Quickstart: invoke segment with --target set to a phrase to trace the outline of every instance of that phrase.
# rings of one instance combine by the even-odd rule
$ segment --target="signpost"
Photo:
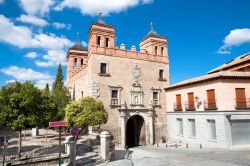
[[[58,121],[56,122],[49,122],[49,126],[52,127],[59,127],[59,166],[61,165],[61,127],[66,127],[66,122],[64,121]]]
[[[71,130],[71,135],[75,137],[79,134],[80,131],[78,127],[73,127]]]

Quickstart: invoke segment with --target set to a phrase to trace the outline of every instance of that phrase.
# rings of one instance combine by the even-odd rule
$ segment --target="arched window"
[[[81,59],[81,66],[83,66],[83,59]]]
[[[164,55],[164,47],[161,47],[161,55]]]
[[[101,36],[98,36],[97,39],[97,46],[101,46]]]
[[[75,58],[74,61],[74,65],[76,68],[77,64],[77,58]]]
[[[105,42],[105,46],[108,47],[109,47],[109,38],[106,38]]]
[[[157,46],[155,46],[155,53],[157,56]]]

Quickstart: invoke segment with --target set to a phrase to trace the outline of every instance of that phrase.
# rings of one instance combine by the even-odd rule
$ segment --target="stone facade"
[[[88,50],[79,45],[79,41],[76,42],[76,45],[69,49],[67,56],[68,60],[67,79],[67,86],[71,93],[72,99],[77,100],[86,96],[91,96],[102,101],[108,113],[108,122],[101,128],[108,130],[114,136],[116,143],[122,147],[126,147],[126,136],[129,131],[127,128],[127,121],[136,114],[143,118],[145,130],[145,133],[138,133],[145,136],[146,144],[152,144],[161,137],[166,135],[166,103],[164,90],[169,84],[169,67],[167,49],[167,39],[154,32],[152,25],[150,31],[146,37],[140,42],[140,51],[137,52],[134,45],[130,50],[126,50],[123,43],[119,49],[117,46],[114,38],[115,30],[112,26],[105,24],[101,18],[98,22],[91,25],[89,32],[89,37]]]

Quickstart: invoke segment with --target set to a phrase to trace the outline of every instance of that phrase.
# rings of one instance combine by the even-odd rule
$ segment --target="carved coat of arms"
[[[136,64],[133,69],[132,74],[133,74],[133,78],[137,80],[141,77],[141,72],[139,66]]]

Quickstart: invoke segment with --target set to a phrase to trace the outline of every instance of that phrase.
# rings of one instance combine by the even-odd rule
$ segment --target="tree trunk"
[[[21,158],[21,150],[22,142],[21,133],[21,129],[19,132],[19,140],[18,153],[18,157]]]

